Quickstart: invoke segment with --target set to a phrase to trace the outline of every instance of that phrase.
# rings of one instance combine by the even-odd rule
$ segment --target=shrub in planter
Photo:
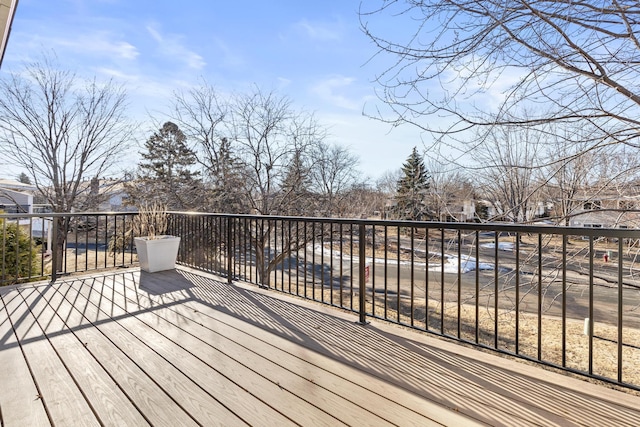
[[[134,240],[141,268],[143,271],[152,272],[174,269],[180,242],[180,237],[166,235],[169,216],[166,211],[166,206],[157,204],[145,205],[139,208],[138,215],[133,222]]]

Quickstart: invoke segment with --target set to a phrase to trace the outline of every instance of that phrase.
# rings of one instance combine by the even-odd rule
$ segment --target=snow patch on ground
[[[515,249],[515,244],[512,242],[498,242],[498,249],[504,251],[514,251]],[[485,243],[480,245],[482,248],[493,249],[495,248],[495,243]]]
[[[457,255],[444,254],[444,272],[447,273],[458,273],[458,267],[463,274],[477,269],[482,270],[494,270],[494,265],[490,263],[478,263],[475,257],[461,255],[459,264]],[[441,262],[428,264],[428,270],[431,272],[442,272],[443,266]],[[334,259],[342,259],[342,261],[348,261],[352,259],[350,255],[341,255],[335,251],[333,253]],[[322,248],[322,244],[316,244],[314,248],[316,256],[321,254]],[[384,265],[386,260],[377,257],[374,262],[378,265]],[[398,261],[394,259],[387,259],[387,265],[398,265]],[[427,263],[414,262],[414,266],[425,268],[427,267]],[[400,265],[410,266],[412,262],[400,260]],[[364,261],[368,264],[372,264],[374,260],[370,257],[366,257]],[[354,255],[353,258],[354,263],[358,262],[359,257]],[[330,252],[325,246],[324,253],[327,256]]]

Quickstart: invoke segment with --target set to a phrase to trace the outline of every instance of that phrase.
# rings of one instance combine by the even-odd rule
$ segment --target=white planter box
[[[146,237],[137,237],[134,239],[137,253],[141,269],[144,271],[153,273],[154,272],[174,269],[180,242],[180,237],[172,236],[163,236],[158,236],[154,239],[150,239]]]

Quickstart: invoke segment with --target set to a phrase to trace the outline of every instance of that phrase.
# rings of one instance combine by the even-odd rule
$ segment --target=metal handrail
[[[363,326],[371,318],[378,319],[638,390],[640,381],[631,375],[640,358],[640,229],[589,228],[497,223],[463,223],[218,214],[214,213],[170,212],[169,233],[181,236],[178,264],[224,276],[228,281],[241,280],[274,290],[352,311]],[[66,274],[138,265],[130,227],[136,212],[86,212],[78,213],[0,214],[0,242],[2,246],[0,284],[18,283],[49,278],[53,281]],[[36,219],[50,219],[51,235],[44,237],[45,225]],[[615,360],[614,367],[602,363],[605,357]],[[587,349],[576,359],[577,345]]]

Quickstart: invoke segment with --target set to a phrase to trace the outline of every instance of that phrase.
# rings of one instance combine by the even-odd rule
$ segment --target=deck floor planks
[[[78,326],[65,324],[63,319],[68,319],[67,313],[73,308],[61,303],[61,296],[53,286],[35,288],[35,292],[22,292],[26,302],[42,321],[41,324],[50,342],[77,382],[78,386],[91,404],[101,424],[108,425],[130,425],[141,426],[149,424],[132,404],[125,394],[115,385],[112,379],[93,356],[91,350],[73,334],[69,327]]]
[[[140,330],[133,332],[129,330],[122,324],[127,319],[117,318],[117,312],[112,310],[105,312],[98,309],[97,303],[104,309],[106,305],[111,305],[109,300],[101,297],[88,286],[83,286],[83,290],[73,289],[73,283],[60,283],[59,288],[74,297],[88,298],[83,314],[96,320],[95,328],[104,334],[104,339],[118,344],[115,360],[113,352],[104,354],[99,357],[112,365],[110,370],[116,370],[119,363],[129,363],[137,372],[136,378],[126,381],[138,392],[134,399],[137,404],[146,408],[145,412],[154,425],[174,426],[179,425],[247,425],[230,411],[222,406],[210,395],[198,387],[183,373],[176,369],[174,365],[150,349],[145,343],[149,338],[149,331]],[[116,316],[116,321],[110,316]],[[91,294],[95,300],[91,301]]]
[[[91,403],[99,420],[111,425],[111,419],[102,415],[124,395],[106,397],[104,385],[109,381],[86,355],[95,356],[118,384],[124,384],[123,393],[142,406],[147,405],[143,413],[167,414],[157,425],[185,425],[176,414],[185,404],[170,384],[185,390],[185,385],[172,383],[167,378],[199,385],[210,382],[208,378],[194,378],[199,373],[214,372],[213,367],[242,381],[256,381],[250,376],[235,377],[235,371],[249,368],[272,384],[282,377],[285,388],[351,424],[354,418],[342,417],[345,410],[352,410],[362,425],[377,425],[381,417],[396,425],[431,425],[430,420],[451,426],[470,425],[480,420],[492,425],[636,425],[640,415],[640,398],[515,361],[505,359],[374,320],[367,328],[356,324],[352,315],[327,307],[257,288],[240,282],[230,286],[217,277],[181,267],[176,271],[148,275],[136,269],[76,278],[65,278],[50,286],[28,285],[0,290],[4,301],[0,314],[0,362],[5,360],[22,371],[21,377],[10,380],[24,400],[36,387],[8,323],[1,323],[5,315],[21,321],[17,332],[31,365],[45,357],[64,362]],[[0,389],[0,407],[5,425],[49,425],[42,403],[57,401],[49,384],[67,381],[61,387],[77,387],[69,374],[49,379],[50,367],[38,365],[34,372],[39,386],[45,381],[42,400],[29,403],[41,413],[23,423],[10,415],[11,397]],[[245,396],[237,413],[242,416],[254,412],[256,400],[281,408],[283,391],[268,397]],[[202,405],[189,405],[187,423],[201,418]],[[253,414],[256,425],[274,425],[268,412]],[[74,414],[59,425],[86,425],[85,420]],[[211,415],[206,425],[229,424]],[[35,346],[45,350],[47,356],[31,357]],[[348,402],[331,409],[331,403],[336,396]],[[459,400],[467,397],[467,405],[458,407]],[[188,343],[180,340],[185,334],[191,334]],[[84,355],[78,346],[88,342]],[[304,382],[314,385],[306,394]],[[88,371],[70,364],[86,364]],[[166,406],[159,403],[165,390]],[[169,394],[181,402],[180,406],[169,398]],[[70,412],[75,402],[65,402]],[[76,336],[77,344],[71,337],[68,326]],[[174,373],[156,372],[159,367]],[[104,383],[92,386],[92,380]]]
[[[172,304],[162,312],[171,311],[165,317],[173,317],[177,314],[183,317],[181,327],[227,354],[239,356],[246,351],[247,362],[260,367],[262,374],[268,375],[275,381],[279,380],[281,385],[303,395],[315,395],[320,397],[330,392],[329,400],[325,404],[328,410],[337,401],[334,411],[342,415],[344,422],[360,424],[369,422],[373,425],[381,425],[385,419],[397,425],[423,425],[438,424],[424,414],[430,402],[420,399],[404,390],[388,386],[374,377],[358,372],[352,368],[315,354],[277,336],[265,335],[264,331],[245,322],[237,321],[237,329],[230,325],[235,319],[212,308],[194,301],[185,301],[181,304]],[[127,291],[129,300],[134,300],[144,307],[157,306],[156,296],[123,284]],[[180,296],[167,293],[162,295],[163,302],[176,297],[180,300]],[[364,409],[371,413],[370,419],[364,419],[359,414]],[[308,388],[294,387],[300,383],[300,378],[304,378]],[[359,378],[360,385],[346,378],[355,376]],[[329,361],[331,371],[322,369],[322,365]],[[406,406],[411,401],[415,401],[414,410]],[[305,359],[314,357],[316,364],[305,361]],[[355,407],[345,405],[339,401],[352,403]],[[301,353],[304,359],[294,356]],[[462,417],[455,417],[459,422]],[[398,397],[403,404],[397,402]]]
[[[494,402],[488,392],[473,383],[458,387],[460,378],[455,370],[440,369],[434,366],[438,374],[432,377],[420,378],[417,371],[409,372],[403,371],[421,361],[415,360],[405,364],[397,362],[403,351],[397,349],[397,353],[391,353],[388,348],[381,346],[386,342],[379,336],[371,335],[371,329],[362,327],[352,322],[321,315],[310,321],[308,317],[309,311],[298,313],[292,312],[300,309],[296,304],[281,301],[271,296],[264,296],[259,292],[235,287],[231,289],[225,284],[210,279],[209,283],[217,283],[215,290],[222,295],[211,295],[211,289],[204,289],[196,296],[202,300],[213,299],[226,309],[233,310],[240,315],[242,310],[247,310],[248,315],[242,314],[235,324],[245,328],[248,321],[264,326],[275,323],[277,328],[282,328],[281,324],[288,324],[293,334],[308,337],[303,344],[311,351],[320,353],[335,358],[337,354],[345,362],[333,368],[344,372],[347,365],[357,366],[365,372],[379,380],[381,376],[387,381],[394,382],[394,375],[397,383],[414,384],[413,390],[419,389],[424,391],[422,400],[414,410],[424,413],[419,407],[430,401],[433,407],[444,405],[468,415],[465,423],[470,423],[473,418],[482,421],[501,419],[514,422],[513,402]],[[177,286],[164,276],[153,282],[154,289],[168,291]],[[271,315],[283,316],[275,320],[263,318],[266,314],[255,309],[255,302],[249,302],[248,296],[272,310]],[[518,415],[523,418],[524,425],[529,425],[528,419],[534,419],[539,415],[531,411],[524,415]],[[197,282],[205,283],[207,279],[198,278]],[[322,322],[331,322],[330,327],[326,327]],[[373,406],[369,409],[374,412],[379,408]],[[172,294],[162,294],[163,299]],[[193,294],[198,289],[190,289]]]
[[[509,400],[516,402],[518,406],[533,406],[546,416],[545,420],[549,422],[553,420],[561,425],[567,424],[567,420],[588,420],[589,424],[607,425],[613,422],[619,425],[637,425],[639,416],[638,409],[628,405],[624,402],[630,395],[616,392],[617,396],[611,398],[601,395],[594,399],[588,392],[593,384],[585,382],[578,389],[566,387],[546,380],[546,371],[540,369],[536,378],[516,371],[507,372],[502,367],[488,364],[484,364],[460,354],[452,354],[449,360],[441,358],[438,363],[445,366],[454,364],[459,367],[464,376],[471,378],[476,382],[484,384],[484,388],[492,393],[497,393]],[[430,352],[424,343],[414,342],[416,351]],[[514,390],[518,392],[510,396],[508,390]]]
[[[48,424],[48,418],[42,400],[38,396],[38,391],[32,377],[19,345],[9,318],[9,314],[5,306],[12,298],[20,298],[17,292],[0,292],[0,377],[2,385],[0,385],[0,424],[8,426],[36,426]]]
[[[625,401],[639,402],[637,398],[623,393],[612,391],[606,394],[617,394],[609,399],[586,394],[583,390],[594,385],[573,380],[577,387],[571,389],[557,383],[565,376],[556,374],[549,382],[539,379],[547,372],[538,368],[528,369],[518,361],[510,363],[496,356],[487,364],[476,359],[484,354],[470,349],[470,357],[463,355],[465,348],[454,344],[456,351],[444,351],[416,341],[420,335],[408,330],[406,335],[416,335],[411,339],[398,339],[393,337],[397,331],[384,334],[373,325],[355,332],[353,322],[339,322],[338,327],[332,326],[329,334],[310,326],[302,306],[305,302],[287,303],[278,312],[278,302],[265,300],[284,299],[288,297],[276,294],[265,297],[255,295],[266,293],[252,288],[249,292],[273,314],[288,312],[285,320],[277,319],[275,323],[292,323],[301,336],[312,337],[311,348],[330,356],[350,354],[351,360],[365,366],[376,366],[369,371],[374,375],[382,370],[392,374],[386,376],[387,381],[394,382],[394,377],[420,394],[440,398],[437,402],[490,423],[514,425],[569,425],[572,421],[581,424],[601,421],[605,424],[612,422],[622,425],[636,425],[638,417],[637,405],[618,402]],[[239,294],[228,289],[237,290],[239,285],[231,287],[212,278],[217,296],[211,299],[211,293],[190,288],[190,293],[214,306],[226,304],[223,308],[232,311]],[[199,287],[207,287],[207,282],[199,272],[194,274],[180,270],[182,274]],[[255,311],[243,316],[238,309],[239,324],[248,321],[271,327],[264,319],[255,319]],[[164,287],[165,292],[171,290],[172,282],[165,280],[168,275],[153,285]],[[385,364],[381,360],[367,357],[367,353],[387,357],[390,362]],[[354,355],[363,351],[361,360]],[[484,371],[493,374],[485,378]],[[238,304],[249,311],[248,305]],[[301,311],[300,316],[289,312]],[[502,364],[511,366],[510,371]],[[426,346],[431,351],[423,351]],[[312,310],[321,309],[314,306]]]
[[[265,377],[273,383],[267,391],[262,393],[263,398],[268,399],[304,426],[319,420],[312,405],[328,413],[339,414],[342,421],[350,425],[393,425],[373,413],[369,419],[363,419],[359,413],[364,409],[348,399],[320,386],[301,375],[297,375],[286,367],[272,361],[273,355],[262,357],[253,350],[254,342],[242,347],[234,342],[238,331],[232,331],[233,336],[229,337],[214,333],[201,323],[208,320],[195,311],[185,312],[186,316],[181,315],[181,305],[173,305],[167,308],[157,307],[153,312],[137,316],[139,318],[146,316],[150,322],[155,322],[152,316],[157,317],[161,323],[157,326],[162,330],[173,330],[174,338],[181,340],[189,348],[205,357],[213,351],[214,360],[226,366],[238,365],[248,367],[244,370],[259,370],[261,376]],[[118,286],[118,292],[129,292],[129,301],[138,300],[141,307],[150,307],[149,300],[135,289],[125,283]],[[170,328],[170,318],[177,318],[181,328]],[[421,420],[414,425],[425,425],[429,421],[418,414],[413,415]],[[404,421],[405,425],[413,424],[410,417],[406,417]],[[331,418],[324,416],[327,422],[332,422]],[[281,392],[288,391],[291,396]],[[211,350],[205,350],[208,345]]]
[[[72,308],[69,312],[68,319],[69,324],[86,325],[74,330],[79,339],[94,353],[111,376],[123,389],[149,422],[155,426],[163,426],[172,427],[176,425],[198,425],[187,412],[180,408],[147,372],[128,356],[127,347],[119,342],[111,340],[108,334],[104,333],[105,329],[109,329],[110,318],[101,319],[91,310],[92,304],[88,304],[84,297],[61,283],[56,285],[56,292],[65,300],[60,302],[61,306],[65,304]]]
[[[227,425],[231,425],[239,421],[235,414],[239,414],[248,424],[257,425],[264,423],[266,419],[271,420],[272,425],[287,425],[293,423],[281,415],[277,411],[251,396],[248,389],[238,385],[226,378],[228,367],[220,373],[174,342],[169,340],[151,326],[145,324],[136,318],[145,315],[144,311],[133,315],[128,314],[117,304],[110,301],[118,299],[119,295],[111,287],[99,286],[109,294],[111,299],[108,303],[103,300],[98,302],[97,293],[85,287],[77,290],[90,300],[100,304],[103,315],[105,310],[118,318],[118,325],[132,335],[136,336],[145,341],[146,348],[140,347],[137,352],[145,355],[145,362],[151,359],[163,360],[166,364],[166,368],[178,372],[191,387],[197,391],[196,395],[207,396],[200,404],[200,408],[191,408],[192,414],[197,417],[200,411],[208,410],[208,405],[224,408],[225,413],[217,414],[214,419]],[[214,421],[210,419],[203,424],[208,425]],[[164,325],[170,330],[172,325]],[[74,287],[75,283],[69,285]]]
[[[338,421],[328,413],[323,413],[307,403],[289,398],[283,388],[266,380],[256,372],[247,369],[238,361],[226,357],[213,347],[211,347],[187,334],[174,322],[185,323],[184,319],[176,315],[170,320],[156,316],[155,312],[165,310],[160,303],[151,311],[145,312],[146,307],[131,303],[135,300],[126,300],[122,288],[113,293],[114,310],[124,310],[124,306],[128,306],[131,311],[127,320],[129,327],[133,330],[143,324],[147,327],[155,329],[159,340],[172,340],[175,344],[174,354],[170,356],[186,368],[190,367],[194,378],[207,379],[203,385],[208,386],[208,373],[218,371],[235,384],[241,394],[232,393],[233,389],[220,394],[220,398],[235,406],[239,412],[250,409],[249,413],[262,414],[251,423],[263,422],[266,415],[274,425],[283,425],[288,422],[286,418],[277,415],[278,411],[304,425],[314,422],[329,425],[334,424]],[[251,399],[263,402],[276,399],[271,411],[256,403],[252,403]],[[113,283],[104,284],[109,288],[108,292],[113,291]],[[194,357],[191,366],[186,366],[190,356]],[[247,390],[253,396],[246,396]],[[181,351],[179,347],[184,347],[186,351]],[[193,366],[194,360],[199,366]],[[214,392],[220,387],[214,387]],[[164,311],[169,314],[174,312]],[[256,404],[255,408],[249,407]]]
[[[33,316],[39,312],[31,313],[30,308],[38,308],[26,304],[23,299],[22,293],[30,294],[36,292],[34,288],[25,288],[21,290],[16,290],[17,298],[11,298],[5,305],[14,324],[16,334],[22,343],[22,347],[31,367],[42,394],[42,399],[54,423],[58,425],[82,425],[86,426],[99,425],[98,421],[90,406],[74,383],[72,378],[60,359],[55,352],[54,348],[46,338],[38,322],[46,322],[47,318],[37,319]]]

